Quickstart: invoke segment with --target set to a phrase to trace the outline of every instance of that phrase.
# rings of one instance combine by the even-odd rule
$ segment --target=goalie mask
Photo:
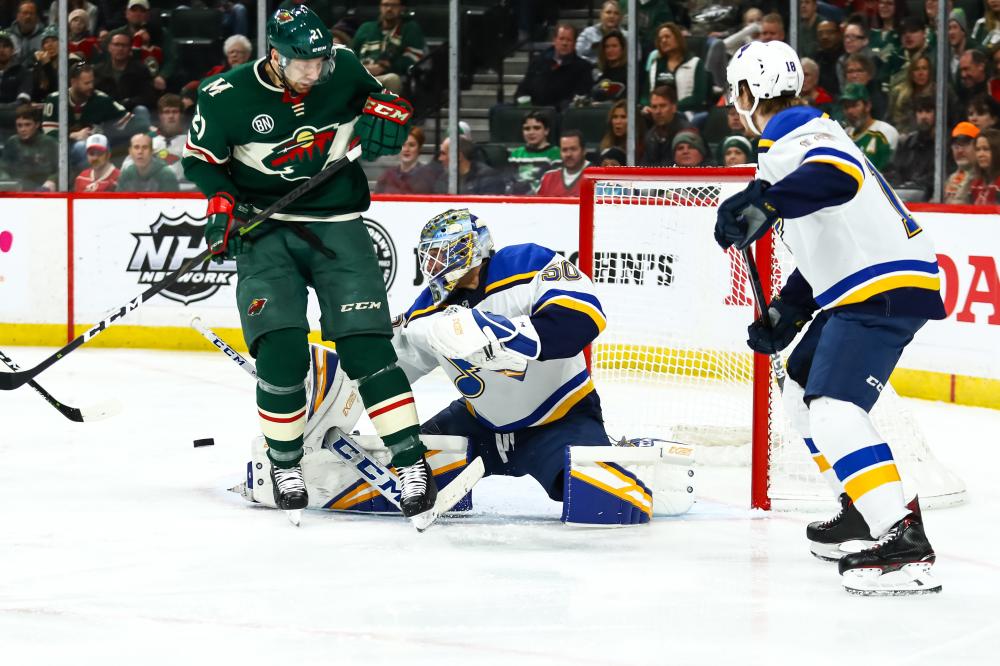
[[[483,259],[489,256],[493,243],[489,230],[467,209],[452,209],[435,216],[426,224],[421,232],[418,248],[418,257],[422,274],[427,278],[434,305],[443,302],[461,278],[481,264]]]
[[[314,12],[303,4],[289,9],[280,9],[273,14],[267,24],[267,39],[269,48],[278,52],[277,64],[271,62],[285,86],[298,93],[305,93],[310,88],[329,79],[334,69],[333,48],[333,37],[331,32]]]
[[[727,66],[727,77],[730,103],[754,132],[760,136],[761,132],[756,126],[752,117],[762,99],[772,99],[785,96],[796,96],[800,94],[803,83],[803,74],[800,60],[795,51],[788,45],[779,41],[764,42],[752,42],[740,48]],[[746,82],[753,104],[747,109],[740,107],[740,82]]]

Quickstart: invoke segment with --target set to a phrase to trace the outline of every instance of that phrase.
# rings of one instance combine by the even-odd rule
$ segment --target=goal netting
[[[746,186],[753,169],[618,169],[588,170],[581,192],[580,267],[594,279],[609,325],[591,349],[591,368],[601,397],[609,434],[658,437],[698,444],[700,464],[742,464],[750,466],[752,505],[759,508],[809,508],[834,501],[803,443],[786,420],[767,356],[752,354],[746,345],[746,328],[756,315],[742,255],[734,250],[722,252],[712,238],[717,206],[722,200]],[[891,386],[886,386],[872,414],[876,426],[892,447],[908,493],[919,492],[923,506],[946,506],[964,501],[964,483],[934,458],[926,439]],[[755,245],[756,259],[766,293],[773,298],[794,265],[787,250],[770,236]]]

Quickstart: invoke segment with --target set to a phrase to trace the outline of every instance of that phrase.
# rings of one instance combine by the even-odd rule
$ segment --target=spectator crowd
[[[581,28],[558,19],[559,1],[508,2],[532,55],[511,102],[492,108],[490,118],[520,121],[520,141],[474,142],[468,127],[456,138],[460,193],[575,195],[586,165],[626,165],[628,117],[636,118],[635,165],[654,167],[728,166],[755,162],[756,138],[745,130],[726,98],[725,73],[727,62],[745,42],[787,40],[788,0],[735,1],[615,0],[594,3],[594,23]],[[50,192],[56,188],[59,149],[56,139],[60,106],[68,107],[71,181],[79,192],[189,190],[179,164],[200,81],[248,62],[252,55],[247,7],[237,1],[199,0],[195,6],[210,13],[218,30],[215,60],[193,65],[161,17],[161,10],[184,11],[188,7],[165,4],[154,9],[148,0],[69,0],[66,23],[70,36],[68,90],[58,90],[58,3],[23,0],[0,4],[0,65],[0,189]],[[803,99],[840,122],[863,152],[907,201],[928,201],[934,190],[934,148],[937,116],[945,113],[949,151],[944,203],[998,203],[1000,193],[1000,0],[798,0],[798,46],[804,74]],[[336,15],[329,0],[305,2],[331,25],[336,41],[353,49],[370,72],[390,90],[406,93],[410,68],[429,52],[419,22],[410,17],[406,0],[369,0],[375,19],[358,23]],[[395,162],[379,176],[376,191],[395,193],[446,192],[450,140],[443,137],[427,164],[420,158],[427,136],[416,126]],[[935,105],[938,39],[947,41],[946,106]],[[939,2],[947,2],[947,32],[939,36],[935,29]],[[636,80],[629,80],[627,62],[631,48],[639,57]],[[635,36],[625,29],[627,12],[637,11]],[[626,94],[633,85],[639,105],[629,110]],[[285,0],[279,6],[288,7],[304,0]]]

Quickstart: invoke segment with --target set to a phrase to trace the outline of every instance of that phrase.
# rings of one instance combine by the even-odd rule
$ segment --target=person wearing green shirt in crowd
[[[817,0],[799,0],[799,19],[797,52],[800,57],[813,57],[818,47],[817,42],[816,29],[820,21],[820,17],[817,10]]]
[[[515,179],[516,193],[533,193],[537,191],[542,175],[547,171],[558,166],[561,160],[559,147],[549,143],[549,121],[545,114],[537,111],[531,111],[525,115],[522,124],[522,131],[525,144],[510,151],[508,162],[516,168]]]
[[[659,26],[667,22],[678,23],[690,27],[690,18],[683,3],[672,0],[621,0],[620,4],[623,17],[622,25],[627,26],[627,15],[631,5],[637,5],[638,13],[636,19],[639,44],[643,54],[650,52],[654,47]]]
[[[8,139],[4,147],[2,165],[8,177],[19,181],[23,191],[55,191],[58,171],[58,142],[39,131],[40,125],[37,111],[26,104],[18,109],[15,119],[16,134]]]
[[[177,177],[164,161],[152,155],[152,139],[148,133],[137,133],[130,139],[129,154],[132,160],[132,164],[123,169],[116,188],[120,192],[171,192],[180,190]]]
[[[397,94],[402,91],[403,81],[409,68],[424,56],[425,40],[419,25],[410,20],[403,21],[405,6],[404,0],[381,0],[379,20],[362,23],[354,37],[353,48],[364,66],[384,87]]]
[[[650,92],[659,86],[672,85],[678,93],[677,109],[681,112],[698,112],[707,110],[709,79],[703,60],[688,51],[681,27],[674,23],[666,23],[658,27],[656,39],[657,50],[651,55],[647,65],[645,85],[645,94],[640,101],[644,104],[648,103]]]
[[[881,80],[888,81],[890,88],[904,80],[910,63],[920,56],[924,55],[931,59],[932,64],[935,60],[936,48],[936,39],[934,33],[929,31],[920,18],[909,16],[900,21],[900,32],[902,49],[891,54],[887,60],[884,73],[880,73]]]
[[[871,114],[871,102],[867,88],[861,83],[848,83],[841,95],[840,100],[849,135],[854,142],[880,172],[888,166],[898,143],[898,131],[890,124],[873,118]]]

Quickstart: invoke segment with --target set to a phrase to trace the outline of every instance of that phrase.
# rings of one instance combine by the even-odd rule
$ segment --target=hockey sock
[[[354,335],[337,340],[337,349],[343,367],[348,376],[358,381],[360,394],[372,423],[383,442],[393,454],[392,465],[397,467],[410,465],[418,461],[426,450],[419,438],[419,423],[411,387],[403,370],[396,365],[397,357],[389,338],[375,335]]]
[[[804,402],[804,388],[790,377],[786,377],[782,391],[782,399],[786,413],[794,428],[803,439],[806,446],[820,473],[827,482],[833,492],[834,497],[838,499],[843,490],[843,486],[826,458],[817,448],[811,435],[810,416],[808,407]]]
[[[809,407],[811,428],[816,446],[827,458],[846,492],[867,522],[873,536],[877,538],[909,513],[904,498],[901,480],[890,448],[874,428],[867,412],[851,403],[826,397],[813,399]]]
[[[306,330],[287,328],[266,333],[259,339],[256,350],[258,383],[256,392],[258,411],[261,428],[268,446],[268,457],[277,468],[288,468],[297,465],[302,458],[303,434],[307,418],[305,380],[309,365],[309,356]]]

